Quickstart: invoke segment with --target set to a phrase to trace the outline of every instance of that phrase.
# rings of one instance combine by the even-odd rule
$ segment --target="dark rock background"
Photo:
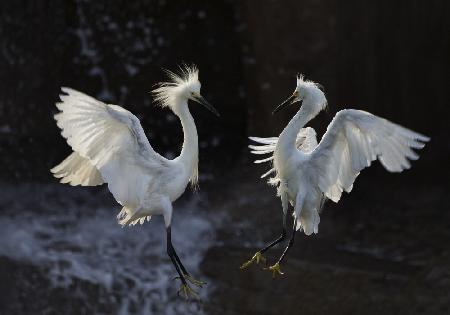
[[[450,2],[443,0],[421,1],[338,1],[334,0],[238,1],[7,1],[0,2],[0,181],[0,230],[7,231],[17,223],[17,235],[3,234],[4,243],[13,247],[26,226],[18,223],[25,219],[41,224],[46,217],[63,220],[67,210],[69,226],[75,222],[76,214],[115,206],[103,189],[60,189],[47,171],[70,152],[52,117],[61,86],[71,86],[107,102],[123,105],[139,116],[154,148],[169,157],[178,154],[182,139],[180,124],[171,113],[153,106],[150,91],[155,83],[164,79],[162,68],[174,69],[182,62],[198,64],[203,92],[223,115],[219,121],[202,109],[191,105],[199,129],[201,188],[199,195],[185,194],[185,202],[200,197],[199,211],[180,215],[180,221],[203,215],[215,231],[197,271],[209,277],[210,285],[203,304],[185,307],[176,300],[176,285],[168,282],[166,296],[147,294],[145,280],[128,308],[122,306],[129,278],[117,276],[121,289],[109,289],[76,276],[69,287],[49,281],[52,266],[45,258],[36,262],[6,250],[0,251],[0,314],[112,314],[143,313],[134,304],[143,303],[147,313],[270,314],[380,314],[446,314],[450,312],[449,208],[446,201],[448,190],[450,143],[448,139],[450,79]],[[265,168],[252,165],[246,146],[248,135],[270,136],[278,134],[295,111],[294,107],[276,117],[270,111],[293,90],[297,71],[324,85],[331,112],[321,114],[311,125],[322,133],[336,111],[350,107],[367,110],[430,136],[431,140],[411,170],[401,175],[387,173],[378,164],[363,172],[350,195],[344,196],[338,206],[328,202],[322,217],[319,235],[307,238],[300,235],[284,269],[287,275],[275,281],[255,268],[243,274],[236,267],[259,247],[279,233],[280,207],[273,190],[258,178]],[[55,251],[65,257],[73,244],[56,247],[50,232],[50,249],[42,247],[43,253]],[[154,258],[137,265],[143,274],[154,261],[167,265],[162,249]],[[149,229],[160,231],[160,221],[144,225],[142,233]],[[83,257],[97,257],[89,251],[83,247],[77,251]],[[113,237],[130,239],[130,231]],[[70,207],[55,200],[69,199]],[[109,223],[102,228],[112,230],[115,226]],[[155,306],[159,300],[172,304]],[[272,261],[281,250],[273,250]],[[184,244],[179,251],[192,249]],[[99,198],[94,205],[88,198]],[[75,237],[64,241],[77,243]],[[98,272],[114,270],[112,266]]]

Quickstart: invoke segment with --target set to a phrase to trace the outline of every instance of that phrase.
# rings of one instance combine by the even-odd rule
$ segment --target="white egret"
[[[181,196],[189,182],[194,186],[198,183],[198,137],[195,123],[188,107],[188,99],[199,103],[219,117],[219,113],[200,94],[201,85],[199,81],[197,68],[185,66],[179,75],[166,71],[172,81],[161,83],[153,92],[160,106],[170,108],[180,119],[184,134],[184,140],[180,156],[172,160],[167,159],[153,150],[137,117],[121,106],[106,104],[82,93],[69,88],[62,88],[61,102],[56,104],[60,112],[54,116],[64,136],[74,152],[51,170],[56,178],[60,178],[62,183],[68,183],[72,185],[93,186],[106,183],[117,202],[123,206],[117,217],[122,226],[143,223],[154,215],[163,215],[167,233],[167,252],[181,280],[180,292],[187,298],[196,293],[187,282],[201,287],[204,283],[195,279],[186,271],[171,242],[172,203]]]
[[[356,178],[363,169],[370,166],[372,161],[378,159],[389,172],[400,172],[411,167],[409,160],[416,160],[419,156],[411,149],[422,149],[429,138],[367,112],[353,109],[346,109],[338,111],[318,145],[314,129],[304,126],[328,105],[324,94],[316,83],[304,80],[303,76],[298,76],[296,89],[290,97],[275,109],[274,114],[291,104],[302,101],[300,109],[284,129],[279,137],[267,138],[249,137],[260,145],[249,145],[253,154],[272,154],[268,158],[255,161],[257,163],[271,161],[274,167],[261,177],[274,173],[269,183],[277,187],[277,194],[281,199],[283,214],[283,226],[281,236],[254,255],[252,259],[242,265],[241,270],[256,262],[266,261],[262,254],[270,248],[279,243],[286,237],[286,218],[289,202],[293,207],[294,225],[290,241],[278,261],[268,268],[274,275],[281,274],[280,264],[294,241],[296,230],[302,230],[307,236],[317,232],[320,220],[319,214],[326,199],[330,199],[337,203],[340,199],[343,191],[350,192]]]

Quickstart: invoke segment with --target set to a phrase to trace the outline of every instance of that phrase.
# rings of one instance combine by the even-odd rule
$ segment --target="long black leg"
[[[191,288],[188,284],[186,280],[187,279],[192,283],[196,285],[201,287],[202,283],[191,278],[187,273],[177,255],[171,241],[171,229],[170,224],[167,228],[167,252],[178,274],[182,284],[178,292],[178,295],[183,295],[187,300],[191,296],[197,299],[199,299],[198,293]]]
[[[288,251],[292,246],[294,242],[296,231],[296,223],[297,219],[294,219],[293,229],[291,237],[287,246],[283,252],[281,256],[278,261],[278,263],[281,263],[283,260],[285,256]]]
[[[186,286],[186,280],[195,285],[199,287],[201,287],[207,283],[193,278],[187,271],[176,252],[176,251],[171,241],[171,230],[170,225],[167,229],[167,251],[169,256],[179,275],[179,277]],[[189,288],[189,290],[193,295],[197,294],[196,292]],[[178,277],[174,278],[177,279]]]
[[[283,221],[282,234],[276,239],[268,245],[262,249],[260,251],[261,254],[265,252],[272,247],[281,242],[285,239],[286,235],[286,213],[283,212]]]
[[[258,264],[261,262],[266,264],[266,260],[262,254],[275,245],[281,242],[285,239],[286,235],[286,214],[287,213],[283,212],[283,225],[282,234],[276,239],[268,245],[254,254],[254,256],[248,261],[244,263],[240,266],[241,271],[242,270],[247,268],[255,262]]]
[[[182,283],[186,285],[186,280],[182,271],[181,271],[176,258],[177,256],[173,247],[171,240],[171,226],[168,226],[166,230],[167,232],[167,253],[171,260],[182,282]]]
[[[184,266],[181,261],[179,257],[176,252],[175,248],[172,246],[173,253],[176,260],[183,273],[186,275],[190,275],[189,274]]]
[[[278,275],[283,275],[283,273],[280,269],[280,265],[288,251],[292,246],[294,242],[296,230],[296,219],[294,219],[293,230],[291,237],[288,244],[282,254],[278,261],[273,265],[265,269],[272,272],[274,278]]]

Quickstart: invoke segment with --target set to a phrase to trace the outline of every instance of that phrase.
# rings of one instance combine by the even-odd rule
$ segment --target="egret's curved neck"
[[[178,107],[178,112],[176,113],[179,118],[181,122],[184,134],[184,139],[182,148],[181,153],[178,159],[183,163],[190,169],[197,165],[198,161],[198,136],[197,131],[194,120],[188,108],[186,99],[186,101]]]
[[[279,137],[275,151],[289,154],[292,150],[296,149],[296,141],[297,135],[300,129],[304,127],[309,121],[315,117],[315,115],[305,109],[307,105],[305,102],[300,109],[294,116],[287,125],[282,132]]]

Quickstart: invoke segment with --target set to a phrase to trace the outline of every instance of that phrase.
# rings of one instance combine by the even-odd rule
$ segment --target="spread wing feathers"
[[[275,150],[278,139],[278,137],[261,138],[257,137],[249,137],[249,139],[253,141],[258,143],[260,145],[249,145],[250,150],[251,148],[251,153],[258,155],[267,154],[272,154],[268,157],[263,159],[255,160],[254,163],[261,163],[268,162],[273,160],[273,153]],[[310,127],[306,127],[301,129],[297,135],[296,142],[296,147],[301,151],[305,153],[311,152],[317,145],[316,133],[314,129]],[[276,171],[272,168],[260,177],[263,178]]]
[[[429,138],[386,120],[364,111],[349,109],[337,113],[316,149],[311,152],[310,165],[318,174],[318,186],[325,196],[335,202],[339,201],[342,191],[350,192],[356,178],[361,170],[371,165],[370,163],[378,158],[383,166],[390,172],[400,172],[410,167],[410,160],[415,160],[419,157],[412,149],[422,149]]]
[[[110,190],[119,203],[131,205],[139,202],[140,191],[136,187],[146,188],[148,183],[151,179],[151,169],[158,170],[166,164],[166,159],[155,152],[148,141],[137,117],[128,111],[117,105],[108,105],[82,93],[68,88],[61,88],[68,95],[61,95],[61,102],[56,104],[61,113],[55,114],[55,119],[68,143],[79,156],[88,160],[101,174],[103,181],[107,182]],[[60,165],[55,169],[63,168],[67,172],[68,165]],[[71,172],[78,173],[77,169]]]
[[[81,156],[76,152],[74,152],[58,165],[51,169],[51,171],[56,178],[60,178],[60,183],[68,183],[73,186],[79,185],[84,186],[94,186],[103,184],[103,180],[99,171],[88,159]]]

